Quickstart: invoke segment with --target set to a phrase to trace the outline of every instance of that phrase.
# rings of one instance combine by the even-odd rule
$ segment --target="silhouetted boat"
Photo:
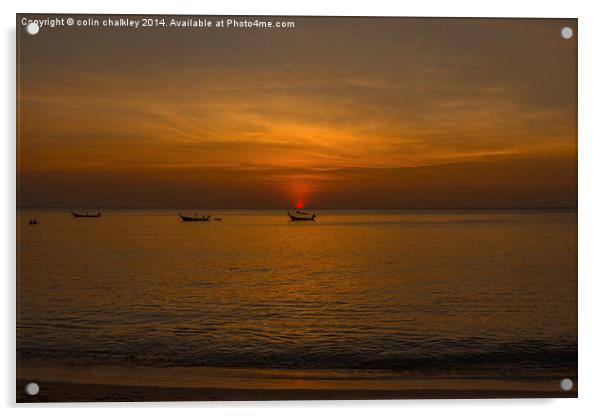
[[[316,217],[316,216],[314,213],[311,217],[307,216],[301,216],[293,215],[289,212],[287,212],[288,216],[290,217],[291,221],[314,221]]]
[[[98,218],[101,216],[101,212],[90,214],[88,212],[84,213],[86,214],[76,213],[72,211],[71,210],[71,214],[76,218]]]
[[[180,213],[178,213],[178,214],[182,220],[182,221],[186,222],[191,221],[209,221],[210,217],[210,215],[205,216],[203,215],[199,217],[195,213],[194,217],[185,216]]]

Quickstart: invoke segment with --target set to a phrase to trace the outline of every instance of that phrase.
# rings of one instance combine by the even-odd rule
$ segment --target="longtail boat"
[[[178,213],[179,216],[183,222],[196,221],[209,221],[210,217],[210,215],[205,216],[205,215],[200,216],[200,217],[195,214],[194,217],[186,216],[185,216],[180,213]]]
[[[101,212],[94,213],[90,214],[91,213],[87,212],[84,214],[71,211],[72,216],[75,218],[97,218],[101,217]]]
[[[314,213],[311,217],[307,216],[302,216],[294,215],[289,212],[287,212],[288,216],[289,216],[291,221],[314,221],[316,217],[316,216]]]

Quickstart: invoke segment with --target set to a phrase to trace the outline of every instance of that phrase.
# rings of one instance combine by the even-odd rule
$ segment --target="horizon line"
[[[117,206],[111,207],[81,207],[49,206],[21,207],[17,206],[16,210],[25,209],[49,209],[80,210],[84,209],[93,210],[153,210],[295,210],[299,209],[312,210],[455,210],[471,210],[504,209],[509,210],[516,209],[529,209],[536,210],[547,209],[551,210],[555,209],[576,210],[579,206],[484,206],[466,207],[460,206],[438,207],[369,207],[305,207],[301,208],[291,207],[211,207],[124,207]]]

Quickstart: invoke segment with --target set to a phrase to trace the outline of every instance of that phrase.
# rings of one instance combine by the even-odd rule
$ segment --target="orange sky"
[[[309,207],[358,208],[400,207],[576,206],[576,39],[562,40],[559,29],[568,25],[576,29],[576,20],[294,18],[295,29],[120,30],[59,28],[40,32],[38,36],[19,35],[18,156],[18,204],[22,207],[177,207],[277,208],[293,206],[300,199]]]

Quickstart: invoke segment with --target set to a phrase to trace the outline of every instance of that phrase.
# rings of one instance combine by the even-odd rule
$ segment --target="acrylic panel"
[[[577,19],[535,19],[251,16],[62,15],[17,14],[17,402],[236,400],[503,398],[517,397],[577,397]]]

